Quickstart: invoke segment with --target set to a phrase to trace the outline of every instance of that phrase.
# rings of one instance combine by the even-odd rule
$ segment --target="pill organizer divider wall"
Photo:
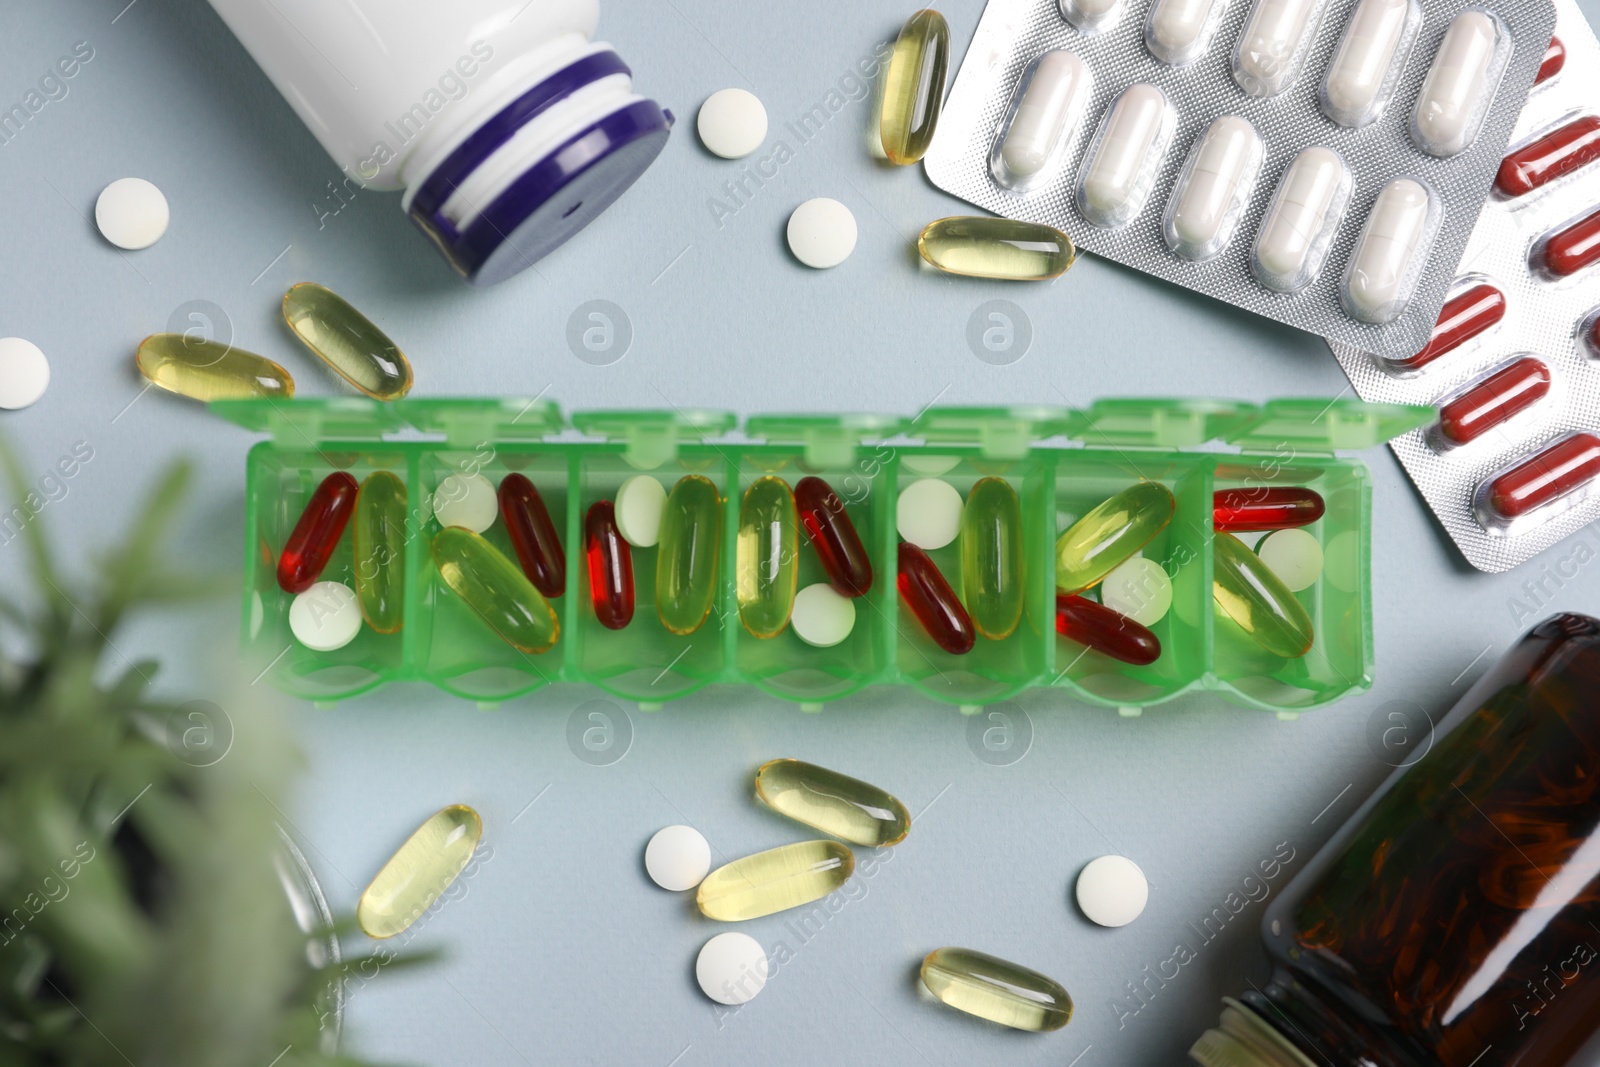
[[[284,691],[327,705],[393,681],[419,680],[490,707],[558,681],[588,683],[651,709],[713,683],[746,683],[812,711],[870,685],[903,684],[970,712],[1038,686],[1131,714],[1198,688],[1287,718],[1371,685],[1370,488],[1366,466],[1337,452],[1372,447],[1433,419],[1432,408],[1320,399],[1286,399],[1256,405],[1227,401],[1148,399],[1101,400],[1082,410],[1040,407],[930,409],[913,421],[882,415],[763,415],[743,421],[722,412],[624,411],[577,413],[568,421],[550,401],[514,399],[375,400],[352,398],[214,401],[216,414],[268,436],[247,458],[243,642],[247,658]],[[1021,496],[1027,585],[1023,620],[1011,636],[955,657],[934,646],[898,601],[895,504],[903,485],[947,464],[941,475],[964,495],[980,477],[1004,476]],[[760,641],[741,627],[735,600],[735,538],[741,494],[757,478],[773,474],[793,484],[809,473],[826,478],[844,502],[872,558],[874,578],[849,638],[829,649],[805,645],[791,631]],[[277,555],[311,493],[332,471],[393,471],[408,488],[403,628],[386,636],[367,630],[335,652],[315,653],[293,640],[287,623],[291,598],[275,584]],[[524,655],[501,640],[441,582],[428,550],[436,528],[429,501],[442,478],[465,469],[494,481],[519,471],[535,483],[566,546],[567,592],[553,603],[562,623],[558,644],[544,655]],[[685,637],[667,632],[656,617],[654,587],[657,548],[632,551],[637,604],[631,626],[609,631],[594,619],[582,546],[583,512],[640,471],[652,473],[669,489],[683,475],[700,474],[716,484],[724,499],[718,601],[703,628]],[[1154,627],[1164,654],[1148,667],[1126,665],[1058,637],[1054,629],[1055,541],[1068,523],[1141,478],[1162,482],[1179,501],[1173,521],[1143,550],[1173,575],[1173,608]],[[1316,643],[1305,657],[1288,661],[1268,655],[1211,605],[1212,494],[1216,489],[1303,485],[1323,495],[1327,514],[1311,527],[1328,560],[1321,580],[1299,595],[1315,625]],[[351,583],[355,563],[347,534],[322,578]],[[799,587],[826,579],[814,549],[801,536]],[[930,554],[959,591],[959,545]],[[483,535],[511,556],[502,520]]]

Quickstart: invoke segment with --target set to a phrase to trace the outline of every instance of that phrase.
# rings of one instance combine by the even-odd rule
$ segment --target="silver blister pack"
[[[1516,196],[1505,196],[1498,181],[1469,240],[1439,324],[1439,341],[1400,361],[1381,359],[1348,345],[1329,342],[1360,396],[1368,400],[1440,405],[1453,426],[1461,420],[1453,412],[1489,412],[1472,420],[1481,435],[1455,446],[1438,425],[1397,438],[1391,445],[1412,480],[1471,564],[1487,572],[1507,571],[1600,518],[1600,484],[1581,480],[1585,472],[1600,473],[1600,441],[1591,449],[1582,434],[1600,435],[1600,354],[1595,327],[1600,307],[1600,263],[1558,278],[1542,268],[1548,240],[1600,210],[1600,158]],[[1566,53],[1561,69],[1533,87],[1511,140],[1510,157],[1577,122],[1600,126],[1600,46],[1574,0],[1556,0],[1558,23],[1555,35]],[[1576,481],[1573,489],[1544,506],[1508,519],[1496,510],[1490,486],[1507,471]],[[1554,446],[1563,462],[1528,463]],[[1475,324],[1486,324],[1481,333],[1464,337]],[[1489,423],[1499,413],[1510,413],[1503,421]]]
[[[1276,50],[1259,46],[1269,14],[1293,9],[1294,0],[1060,0],[989,0],[940,118],[939,130],[924,165],[935,186],[1003,216],[1046,223],[1066,231],[1079,247],[1273,319],[1366,350],[1399,357],[1425,344],[1555,26],[1551,0],[1310,0],[1303,32],[1275,37],[1292,43]],[[1078,118],[1039,173],[1008,174],[997,138],[1013,126],[1036,60],[1065,51],[1088,71]],[[1248,121],[1259,141],[1237,132],[1214,154],[1221,161],[1230,143],[1246,193],[1183,233],[1175,231],[1169,208],[1213,124],[1230,115]],[[1365,75],[1374,105],[1363,109],[1324,89],[1349,25],[1364,2],[1367,10],[1394,9],[1389,64]],[[1459,145],[1438,132],[1442,88],[1429,88],[1429,73],[1442,46],[1473,25],[1493,29],[1476,84],[1484,87],[1443,126],[1468,134]],[[1144,126],[1122,121],[1122,141],[1138,133],[1152,146],[1133,207],[1106,196],[1098,145],[1131,89],[1132,104],[1146,105]],[[1368,285],[1382,259],[1378,240],[1352,262],[1363,229],[1383,190],[1405,179],[1383,202],[1413,209],[1404,276]],[[1331,164],[1304,167],[1296,189],[1316,191],[1318,224],[1306,222],[1300,201],[1286,198],[1298,214],[1268,213],[1297,156],[1310,148],[1331,149],[1343,164],[1342,189]],[[1042,152],[1013,152],[1025,172],[1039,164]],[[1265,269],[1254,252],[1258,239],[1270,245]],[[1073,110],[1064,92],[1057,111]],[[1147,89],[1165,98],[1161,110]]]

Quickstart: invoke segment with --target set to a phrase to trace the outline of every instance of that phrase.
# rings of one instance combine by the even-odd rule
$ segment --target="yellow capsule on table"
[[[742,625],[755,637],[765,639],[778,636],[788,626],[796,598],[799,563],[799,522],[794,493],[783,479],[769,475],[756,480],[745,492],[740,510],[736,547],[736,596]]]
[[[283,299],[282,314],[290,329],[319,358],[353,386],[368,395],[381,400],[399,399],[408,393],[413,383],[412,369],[405,356],[391,340],[368,319],[341,297],[324,287],[313,283],[301,283],[290,288]]]
[[[376,471],[363,480],[358,491],[353,519],[355,585],[362,616],[374,631],[381,634],[396,633],[402,626],[407,506],[407,494],[403,482],[390,471]]]
[[[710,873],[700,884],[696,902],[705,916],[722,921],[742,921],[797,907],[817,900],[843,885],[854,871],[854,857],[848,847],[833,840],[815,840],[783,846],[736,860]]]
[[[359,898],[356,916],[360,928],[374,939],[390,938],[404,931],[425,913],[466,868],[482,836],[482,822],[476,810],[464,805],[451,805],[431,815],[385,863]]]
[[[168,391],[204,402],[221,399],[288,398],[294,396],[294,383],[288,371],[271,360],[233,346],[178,333],[162,333],[149,336],[138,346],[136,362],[141,374],[151,383]]]
[[[559,620],[545,597],[532,585],[520,568],[480,535],[462,527],[449,527],[439,532],[432,541],[432,556],[444,582],[509,645],[531,655],[545,652],[555,644],[560,634]]]
[[[1170,490],[1158,482],[1142,481],[1113,496],[1088,512],[1057,539],[1057,591],[1064,593],[1078,593],[1097,584],[1116,567],[1141,549],[1171,521],[1177,503]]]
[[[780,814],[854,844],[866,846],[890,846],[904,839],[910,828],[910,815],[898,799],[878,787],[816,765],[792,759],[776,759],[762,765],[755,777],[757,797]]]
[[[1228,533],[1216,531],[1213,540],[1214,598],[1217,605],[1264,649],[1272,654],[1289,659],[1302,657],[1311,649],[1314,639],[1313,624],[1303,605],[1274,572],[1238,538]]]
[[[949,28],[943,16],[930,8],[914,13],[900,31],[889,59],[880,116],[880,138],[886,156],[893,164],[906,165],[920,160],[932,142],[943,101],[949,54]]]
[[[917,248],[923,259],[935,268],[948,273],[1001,280],[1045,280],[1057,277],[1071,267],[1075,259],[1075,248],[1070,238],[1062,231],[1042,224],[996,217],[949,217],[929,223],[918,237]]]
[[[965,605],[979,634],[990,640],[1002,640],[1010,636],[1020,623],[1025,599],[1023,537],[1021,503],[1017,493],[1003,477],[985,477],[973,485],[963,506],[960,529],[961,575]]]
[[[1064,1027],[1070,1020],[1073,1009],[1071,998],[1062,986],[1047,976],[996,957],[969,949],[947,947],[934,950],[923,960],[920,977],[928,990],[946,1005],[990,1021],[1025,1031],[1052,1031]]]

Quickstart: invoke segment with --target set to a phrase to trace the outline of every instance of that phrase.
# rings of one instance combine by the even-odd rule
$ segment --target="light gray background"
[[[309,765],[291,818],[336,907],[348,910],[375,867],[429,811],[459,800],[483,812],[493,853],[410,944],[445,946],[449,960],[428,970],[384,976],[354,992],[348,1026],[353,1046],[376,1057],[419,1063],[885,1063],[1176,1064],[1225,996],[1264,980],[1253,904],[1135,1015],[1119,1020],[1115,1002],[1284,842],[1300,866],[1387,771],[1371,730],[1396,708],[1442,712],[1524,628],[1553,609],[1600,609],[1600,566],[1557,567],[1573,543],[1499,578],[1470,571],[1433,523],[1388,451],[1373,451],[1378,682],[1371,692],[1288,724],[1199,695],[1130,720],[1047,693],[1025,695],[1010,712],[1017,745],[997,758],[954,710],[908,692],[870,691],[811,718],[754,691],[706,691],[654,715],[613,708],[630,744],[609,766],[583,763],[568,746],[569,720],[597,691],[559,686],[487,713],[422,686],[393,688],[329,711],[297,710]],[[875,164],[866,151],[869,104],[851,100],[806,142],[787,129],[896,29],[909,7],[842,0],[752,6],[735,0],[609,0],[601,23],[646,92],[677,111],[681,124],[656,167],[588,231],[524,276],[486,293],[459,284],[386,195],[367,193],[320,221],[337,170],[203,1],[5,0],[0,35],[0,104],[17,101],[75,41],[91,41],[96,56],[0,155],[5,255],[0,256],[0,334],[30,337],[50,355],[55,380],[42,403],[0,421],[38,476],[81,439],[95,455],[42,516],[72,559],[112,540],[155,469],[179,453],[198,459],[200,487],[179,547],[197,567],[237,570],[247,434],[174,396],[140,392],[132,351],[190,300],[222,308],[236,343],[286,363],[306,396],[340,392],[282,331],[276,306],[287,285],[313,279],[339,290],[399,340],[417,367],[416,396],[549,393],[569,406],[716,406],[742,411],[870,408],[910,414],[931,401],[1084,403],[1106,395],[1333,396],[1348,384],[1320,341],[1089,257],[1052,286],[1005,286],[920,271],[910,242],[926,221],[966,210],[912,170]],[[824,925],[798,932],[783,914],[744,925],[781,960],[765,994],[732,1016],[716,1011],[692,984],[693,955],[719,927],[644,879],[641,847],[655,828],[683,820],[701,828],[722,860],[807,836],[748,797],[754,767],[780,754],[807,758],[887,786],[920,815],[913,832]],[[922,954],[944,943],[977,947],[1047,971],[1072,990],[1078,1014],[1066,1030],[1043,1036],[1002,1031],[920,1000],[914,974]],[[704,96],[730,84],[755,90],[794,157],[718,226],[708,202],[743,170],[700,149],[691,122]],[[121,255],[99,240],[90,220],[97,191],[126,174],[155,180],[173,204],[172,231],[151,251]],[[234,601],[150,621],[118,642],[123,653],[167,658],[166,689],[192,696],[207,636],[236,626]],[[1145,916],[1118,932],[1092,928],[1069,901],[1075,871],[1110,850],[1136,858],[1153,881]],[[781,235],[793,206],[820,194],[848,203],[861,226],[856,254],[838,270],[811,272],[789,258]],[[964,340],[969,315],[996,297],[1017,302],[1032,323],[1032,348],[1009,367],[981,363]],[[596,298],[616,302],[632,323],[631,349],[608,367],[580,362],[564,340],[570,314]],[[944,4],[958,57],[982,9],[980,0]],[[0,545],[0,581],[23,580],[20,549]]]

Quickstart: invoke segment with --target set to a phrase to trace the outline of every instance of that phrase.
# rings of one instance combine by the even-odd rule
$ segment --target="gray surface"
[[[810,718],[753,691],[708,691],[651,716],[629,709],[632,743],[621,760],[599,767],[578,760],[565,738],[573,712],[597,693],[564,686],[486,713],[423,687],[395,688],[327,712],[297,713],[310,761],[293,819],[336,907],[350,908],[367,876],[423,816],[446,802],[467,801],[483,811],[493,852],[456,898],[426,920],[412,944],[447,946],[448,963],[361,986],[352,999],[352,1038],[374,1056],[420,1063],[892,1063],[1177,1064],[1222,997],[1263,979],[1252,905],[1120,1028],[1114,1003],[1270,854],[1287,841],[1301,864],[1386,771],[1368,729],[1408,701],[1439,713],[1533,618],[1556,608],[1600,609],[1600,567],[1568,564],[1572,542],[1498,578],[1470,571],[1438,531],[1386,450],[1373,454],[1379,683],[1371,693],[1287,724],[1201,696],[1127,720],[1044,693],[1020,699],[1032,745],[1006,767],[981,761],[958,712],[906,692],[869,692]],[[706,203],[742,168],[704,154],[686,120],[653,171],[585,234],[523,278],[486,293],[459,286],[385,195],[363,194],[319,229],[316,204],[338,172],[200,0],[140,0],[112,24],[125,0],[8,3],[0,43],[0,99],[9,104],[77,40],[91,40],[96,58],[0,154],[5,240],[0,333],[30,337],[50,355],[56,380],[39,406],[0,419],[37,474],[83,439],[95,455],[43,514],[69,553],[107,542],[159,463],[181,452],[198,457],[201,490],[183,541],[196,566],[237,567],[247,435],[172,396],[140,393],[130,360],[136,342],[192,299],[224,308],[238,343],[286,362],[308,395],[336,392],[275,323],[277,298],[292,281],[318,280],[342,292],[392,333],[415,360],[419,395],[533,393],[545,388],[569,405],[713,405],[741,410],[874,408],[910,413],[929,402],[1073,401],[1120,394],[1333,395],[1347,383],[1320,341],[1090,258],[1049,288],[1009,287],[921,273],[907,243],[925,221],[963,209],[912,171],[875,166],[864,149],[868,105],[850,102],[804,145],[783,124],[807,110],[907,13],[887,4],[772,5],[758,16],[736,0],[610,3],[601,24],[646,89],[689,119],[710,90],[744,84],[762,96],[794,157],[719,228]],[[799,933],[782,914],[746,925],[781,961],[765,994],[733,1016],[719,1014],[692,985],[693,954],[718,928],[644,879],[641,847],[659,825],[690,821],[725,859],[806,836],[748,798],[753,768],[777,754],[805,757],[884,784],[922,814],[912,834],[828,921]],[[1074,992],[1079,1015],[1065,1031],[1044,1037],[1000,1031],[918,1000],[913,974],[922,954],[944,943],[978,947],[1045,970]],[[129,173],[154,179],[174,204],[173,230],[155,249],[123,257],[102,244],[87,219],[99,188]],[[1146,915],[1120,932],[1092,928],[1068,901],[1072,876],[1090,858],[1115,849],[1137,859],[1154,882]],[[795,265],[781,243],[787,212],[811,195],[835,195],[856,211],[862,239],[844,267],[820,274]],[[192,694],[206,637],[236,625],[234,603],[151,622],[118,642],[124,653],[166,656],[165,687]],[[963,338],[969,314],[994,297],[1018,302],[1032,321],[1033,347],[1018,363],[997,368],[976,360]],[[592,298],[621,304],[635,332],[626,358],[600,368],[574,358],[563,339],[569,314]],[[981,4],[968,0],[947,7],[958,48],[970,35]],[[0,544],[0,582],[20,581],[20,551]]]

